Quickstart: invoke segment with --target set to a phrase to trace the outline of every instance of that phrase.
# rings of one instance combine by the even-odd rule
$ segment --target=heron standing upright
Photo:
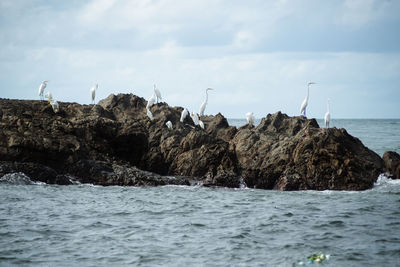
[[[161,94],[157,87],[156,88],[156,84],[154,84],[154,92],[156,96],[157,104],[159,101],[159,99],[162,100]]]
[[[207,104],[208,102],[208,92],[209,90],[213,90],[213,88],[207,88],[206,91],[206,98],[205,100],[200,107],[199,114],[199,116],[204,116],[204,112]]]
[[[40,86],[38,92],[39,97],[40,95],[41,100],[43,100],[43,95],[45,87],[46,89],[47,83],[48,81],[46,80],[42,82]]]
[[[329,128],[330,118],[331,118],[330,111],[330,100],[328,97],[327,106],[327,111],[324,118],[325,123],[325,127],[328,128]]]
[[[150,109],[151,106],[154,105],[156,99],[156,95],[154,92],[151,97],[149,99],[146,106],[147,109]]]
[[[95,86],[90,89],[91,93],[92,104],[95,104],[95,97],[96,91],[98,88],[98,84],[95,85]]]
[[[302,103],[300,110],[300,113],[304,115],[305,118],[306,116],[306,110],[308,103],[309,97],[309,93],[310,85],[315,84],[317,83],[314,82],[309,82],[308,85],[307,91],[307,95],[303,102]]]

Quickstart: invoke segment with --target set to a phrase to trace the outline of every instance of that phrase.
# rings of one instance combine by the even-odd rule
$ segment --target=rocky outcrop
[[[62,174],[55,170],[47,166],[41,164],[29,162],[0,162],[0,177],[14,173],[22,173],[27,175],[32,181],[50,184],[69,185],[79,183],[89,183],[106,186],[111,185],[134,186],[148,186],[171,185],[194,185],[198,181],[186,177],[164,176],[150,172],[143,171],[129,165],[120,165],[116,163],[110,163],[101,161],[85,160],[80,160],[69,169],[68,174]],[[74,176],[70,174],[74,172]]]
[[[364,146],[358,139],[351,136],[343,129],[330,128],[322,130],[314,119],[309,120],[302,117],[291,118],[279,112],[263,119],[259,125],[255,128],[241,127],[232,142],[234,146],[244,180],[248,186],[267,189],[294,190],[304,190],[308,189],[323,190],[327,189],[342,190],[360,190],[371,188],[382,169],[382,159],[375,153]]]
[[[393,151],[388,151],[383,154],[384,168],[384,169],[386,173],[390,178],[399,179],[400,179],[400,155],[397,153]]]
[[[179,122],[182,107],[170,107],[164,102],[150,107],[155,120],[150,121],[146,114],[146,100],[131,94],[111,95],[94,106],[60,102],[60,112],[55,113],[45,101],[10,100],[0,99],[0,176],[14,172],[22,172],[35,180],[48,183],[69,184],[77,181],[102,185],[162,185],[169,184],[238,187],[244,182],[250,187],[267,189],[294,190],[312,189],[359,190],[370,188],[383,168],[383,161],[379,156],[364,146],[358,139],[351,136],[343,129],[320,129],[315,120],[302,117],[290,117],[279,112],[268,116],[256,127],[244,126],[238,129],[229,125],[226,119],[221,114],[201,117],[206,129],[195,126],[188,115],[183,124]],[[165,123],[171,121],[174,129],[168,129]]]

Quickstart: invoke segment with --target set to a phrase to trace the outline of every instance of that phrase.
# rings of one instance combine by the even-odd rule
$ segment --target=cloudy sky
[[[133,93],[147,99],[151,96],[154,82],[158,86],[165,101],[174,106],[184,106],[197,112],[205,96],[205,88],[212,87],[206,114],[222,113],[229,118],[242,118],[247,111],[253,111],[258,118],[280,110],[290,115],[298,115],[301,103],[306,95],[307,81],[318,83],[311,88],[308,115],[321,119],[326,111],[327,98],[331,99],[332,118],[400,118],[400,1],[378,0],[321,1],[317,0],[282,1],[190,0],[105,0],[81,1],[0,0],[0,98],[38,99],[38,87],[43,80],[49,80],[48,89],[57,100],[87,104],[90,100],[89,88],[99,82],[98,100],[112,93]]]

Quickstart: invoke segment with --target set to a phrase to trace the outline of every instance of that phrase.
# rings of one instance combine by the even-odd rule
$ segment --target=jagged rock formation
[[[291,118],[279,112],[273,115],[269,115],[261,121],[260,125],[253,129],[241,127],[232,142],[235,146],[235,150],[242,169],[242,174],[248,186],[255,186],[259,188],[289,190],[315,189],[320,190],[328,189],[349,190],[360,190],[370,188],[382,170],[382,160],[378,155],[365,147],[358,139],[351,136],[343,129],[330,128],[322,130],[314,119],[309,120],[302,117]]]
[[[175,184],[238,187],[243,181],[250,187],[267,189],[296,190],[310,189],[359,190],[370,188],[383,169],[383,161],[378,155],[367,148],[356,138],[352,137],[343,129],[320,129],[315,120],[302,117],[290,117],[279,112],[268,116],[255,128],[246,125],[238,129],[229,125],[226,119],[221,114],[201,117],[206,129],[195,127],[189,115],[182,124],[179,120],[182,107],[170,107],[164,102],[150,107],[155,120],[150,121],[146,114],[146,100],[133,95],[111,95],[94,106],[60,102],[60,112],[55,113],[45,101],[0,100],[0,176],[14,172],[23,172],[32,179],[49,183],[66,184],[76,181],[105,185],[156,185]],[[164,124],[171,120],[173,127],[172,131]]]

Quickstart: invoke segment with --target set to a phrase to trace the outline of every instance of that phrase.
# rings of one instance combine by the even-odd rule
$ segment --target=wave
[[[378,189],[395,188],[399,188],[400,190],[400,179],[393,179],[389,178],[386,174],[380,174],[377,180],[374,184],[373,189]]]
[[[42,185],[46,183],[36,181],[32,181],[28,176],[21,172],[16,172],[18,173],[10,173],[6,174],[1,177],[0,178],[0,184],[20,185]]]

